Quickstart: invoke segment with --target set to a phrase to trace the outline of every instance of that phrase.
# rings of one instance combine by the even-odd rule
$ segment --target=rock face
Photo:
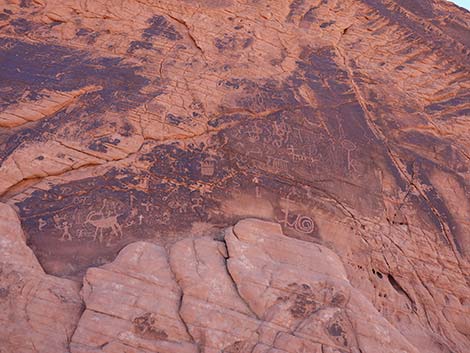
[[[157,1],[5,0],[0,7],[0,352],[133,352],[392,352],[467,353],[470,341],[470,13],[444,0],[243,0],[163,0]]]
[[[45,274],[31,250],[26,246],[24,236],[18,219],[13,209],[7,205],[0,203],[0,325],[0,352],[4,353],[49,352],[66,352],[71,338],[82,310],[82,301],[79,295],[80,285],[72,281],[55,277]]]
[[[257,220],[244,220],[226,231],[222,239],[203,238],[181,240],[170,248],[169,254],[160,246],[144,242],[134,243],[123,249],[113,263],[89,270],[85,276],[82,292],[86,307],[71,342],[71,352],[154,352],[171,353],[220,352],[359,352],[363,351],[420,352],[388,322],[360,292],[352,287],[340,259],[331,251],[323,247],[284,236],[279,225]]]

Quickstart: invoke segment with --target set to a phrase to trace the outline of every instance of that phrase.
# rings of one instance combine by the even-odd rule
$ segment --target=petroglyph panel
[[[463,313],[468,295],[468,257],[470,253],[469,103],[469,14],[442,1],[340,0],[290,1],[127,1],[120,3],[46,0],[42,1],[10,1],[0,5],[0,198],[16,209],[29,244],[47,273],[79,280],[88,268],[111,262],[126,245],[142,239],[166,247],[183,238],[204,235],[220,239],[220,231],[249,216],[279,223],[285,235],[333,248],[353,275],[352,284],[366,293],[387,320],[400,323],[400,331],[419,347],[429,341],[428,352],[461,352],[468,344],[468,324],[456,321],[454,312]],[[331,321],[323,323],[334,347],[343,347],[346,339],[355,350],[356,343],[345,318],[330,311]],[[314,315],[314,301],[298,282],[299,298],[289,298],[293,316]],[[153,316],[142,313],[133,317],[136,333],[143,337],[164,337],[161,331],[152,331]],[[427,334],[417,335],[413,327],[426,327]],[[458,329],[449,329],[449,319],[453,321]]]

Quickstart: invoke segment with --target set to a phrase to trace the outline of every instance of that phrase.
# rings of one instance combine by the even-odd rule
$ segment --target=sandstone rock
[[[470,64],[470,13],[444,0],[292,0],[288,1],[182,0],[130,0],[121,2],[68,0],[11,0],[0,3],[0,201],[5,203],[1,227],[11,227],[0,239],[9,256],[1,255],[7,284],[23,286],[15,273],[39,290],[7,296],[5,314],[16,324],[0,330],[0,350],[62,352],[77,322],[80,304],[77,292],[84,279],[83,300],[89,308],[81,318],[72,349],[90,351],[190,351],[196,349],[257,352],[300,350],[331,352],[360,347],[380,352],[378,345],[409,351],[416,349],[432,353],[466,353],[470,344],[470,222],[469,116]],[[160,280],[167,286],[167,314],[175,325],[168,333],[153,317],[164,309],[151,302],[117,305],[98,296],[131,281],[151,297]],[[39,329],[35,323],[31,341],[15,339],[29,330],[22,307],[36,301],[34,293],[49,302],[33,308],[58,317]],[[298,296],[306,299],[307,307],[320,304],[322,309],[306,318],[292,317],[289,308]],[[133,252],[151,255],[161,271],[144,278],[151,269],[131,256]],[[220,232],[247,218],[265,219],[272,225],[238,223],[222,240]],[[329,289],[350,299],[345,305],[332,305]],[[70,307],[52,297],[49,290],[64,290]],[[271,234],[262,246],[249,231],[258,227],[261,234]],[[150,324],[166,332],[167,338],[146,328]],[[66,321],[66,332],[56,327]],[[294,337],[291,328],[301,322]],[[103,314],[92,311],[102,306]]]
[[[199,347],[204,347],[202,351],[207,352],[220,352],[238,343],[251,339],[259,324],[258,320],[249,307],[238,294],[236,285],[226,267],[226,256],[225,244],[211,239],[204,238],[200,239],[187,239],[175,244],[171,249],[170,262],[183,292],[181,311],[181,317],[186,323],[189,331]]]
[[[83,295],[86,307],[71,342],[72,352],[112,351],[128,349],[141,352],[305,352],[345,351],[356,352],[419,352],[373,306],[365,296],[351,286],[340,259],[329,250],[321,246],[286,237],[279,226],[268,222],[251,219],[239,222],[234,228],[226,231],[223,241],[207,238],[185,239],[172,246],[168,263],[166,251],[158,246],[143,242],[131,244],[124,249],[113,263],[88,271],[84,279]]]
[[[26,245],[19,221],[13,209],[7,205],[0,202],[0,325],[0,352],[4,353],[49,352],[68,352],[69,343],[81,313],[82,307],[82,302],[79,296],[79,284],[74,282],[45,274],[33,253]]]
[[[130,245],[123,249],[113,263],[99,268],[88,270],[84,280],[82,295],[86,305],[86,309],[80,320],[72,341],[71,352],[89,352],[102,350],[106,352],[120,351],[129,346],[137,351],[188,353],[196,352],[195,347],[189,343],[190,338],[183,323],[179,317],[179,309],[181,294],[167,261],[165,250],[158,246],[148,243],[139,242]]]

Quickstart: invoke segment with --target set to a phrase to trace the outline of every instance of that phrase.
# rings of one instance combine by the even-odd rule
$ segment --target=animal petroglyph
[[[99,243],[103,243],[104,231],[109,229],[112,233],[116,237],[122,238],[123,234],[122,232],[122,228],[118,221],[118,215],[106,216],[100,211],[96,212],[97,211],[93,211],[88,214],[84,223],[86,224],[90,224],[95,227],[95,231],[93,239],[95,242],[98,236]]]

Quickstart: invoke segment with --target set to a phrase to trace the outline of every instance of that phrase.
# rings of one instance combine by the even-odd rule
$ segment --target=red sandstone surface
[[[441,353],[468,353],[470,342],[470,13],[444,0],[160,0],[2,0],[0,8],[0,353]]]

